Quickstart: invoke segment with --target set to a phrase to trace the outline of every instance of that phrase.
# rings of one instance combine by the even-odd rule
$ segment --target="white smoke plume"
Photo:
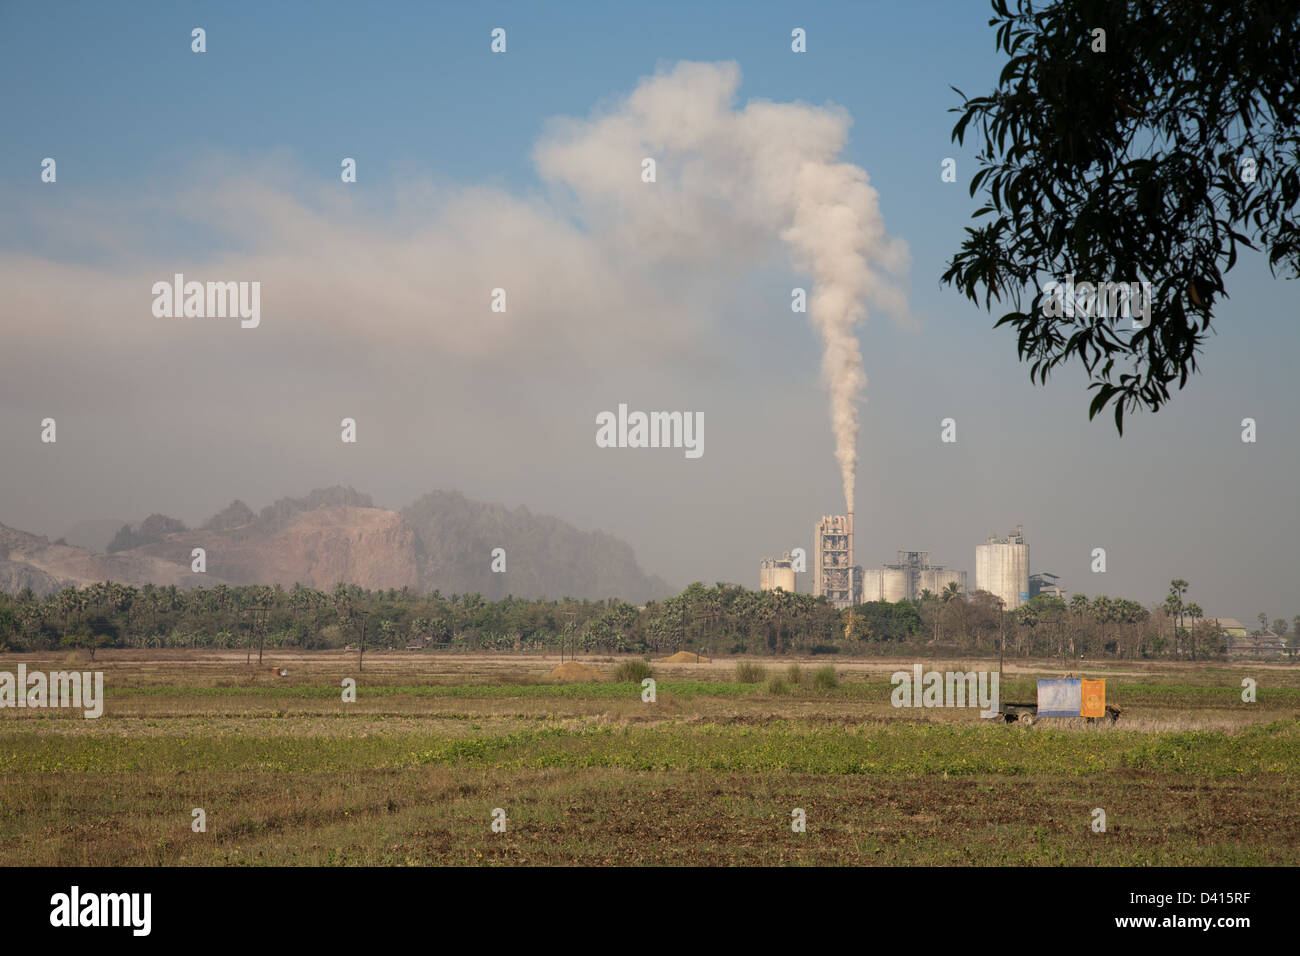
[[[585,121],[554,121],[534,154],[542,177],[570,187],[588,226],[627,251],[659,259],[730,256],[737,265],[753,262],[766,237],[781,236],[796,268],[813,276],[808,312],[823,341],[823,378],[829,393],[831,417],[847,510],[853,511],[857,458],[858,402],[867,380],[855,328],[873,303],[901,318],[906,312],[905,295],[885,277],[905,272],[909,256],[905,242],[886,235],[876,192],[862,168],[840,161],[851,120],[842,108],[752,100],[739,110],[734,106],[741,75],[737,64],[681,63],[644,81],[616,106]],[[656,160],[656,183],[641,182],[642,158]]]
[[[708,367],[718,300],[744,298],[743,282],[789,260],[800,272],[789,284],[808,287],[810,318],[824,340],[824,367],[847,503],[852,508],[858,401],[866,379],[854,328],[872,305],[903,316],[903,298],[882,277],[906,266],[906,246],[885,236],[875,194],[862,170],[841,161],[851,120],[842,108],[753,100],[737,106],[740,72],[734,64],[681,63],[653,76],[588,118],[555,120],[542,130],[533,157],[550,196],[494,183],[455,183],[419,171],[387,187],[357,192],[277,151],[258,157],[216,154],[114,193],[20,193],[0,182],[0,328],[0,431],[18,431],[50,414],[52,397],[79,412],[81,434],[114,434],[118,468],[106,470],[102,445],[63,443],[59,496],[35,456],[5,474],[10,512],[57,526],[71,505],[117,515],[161,509],[151,487],[185,488],[197,519],[230,498],[226,461],[275,457],[243,494],[269,500],[336,472],[337,433],[321,427],[322,397],[328,394],[333,424],[362,408],[370,456],[339,479],[374,490],[392,475],[416,475],[450,467],[433,446],[417,464],[406,436],[426,426],[422,409],[456,403],[485,381],[476,415],[448,416],[439,426],[443,441],[479,450],[445,480],[477,483],[531,449],[539,461],[570,435],[562,410],[589,400],[585,388],[630,354],[644,356],[646,379],[674,375],[699,356]],[[199,280],[258,280],[262,287],[262,323],[255,331],[219,320],[161,320],[151,315],[152,285],[178,272]],[[550,414],[519,421],[515,387],[544,394]],[[184,369],[186,399],[179,400],[172,376],[139,374],[143,355],[155,368]],[[154,434],[187,434],[189,454],[161,455]],[[489,289],[509,288],[509,312],[484,321]],[[90,503],[78,474],[111,471]],[[485,432],[507,435],[499,461],[481,438]],[[641,182],[644,158],[657,161],[657,182]],[[428,490],[413,478],[396,500]],[[583,459],[556,455],[557,474]],[[789,300],[784,292],[770,307],[785,316]],[[145,415],[150,428],[118,428]],[[552,374],[561,363],[576,370],[571,378]]]

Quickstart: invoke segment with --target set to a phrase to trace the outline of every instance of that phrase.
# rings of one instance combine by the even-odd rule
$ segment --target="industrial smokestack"
[[[847,528],[849,565],[851,569],[854,565],[854,561],[853,556],[854,550],[853,527],[854,529],[853,512],[851,509],[847,513]]]
[[[850,504],[850,508],[847,513],[847,530],[848,558],[849,572],[848,576],[849,582],[849,598],[850,604],[855,603],[854,598],[855,591],[854,576],[855,560],[854,562],[853,512]]]

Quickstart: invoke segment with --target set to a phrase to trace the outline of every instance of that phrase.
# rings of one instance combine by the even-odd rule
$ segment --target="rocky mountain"
[[[238,499],[195,529],[159,513],[117,530],[106,553],[60,544],[0,525],[0,589],[12,593],[28,586],[40,594],[106,579],[134,585],[280,584],[329,589],[342,582],[372,589],[409,588],[448,594],[475,591],[492,600],[510,594],[522,597],[622,598],[637,602],[671,593],[665,582],[640,570],[630,546],[606,534],[583,532],[557,519],[466,498],[458,492],[434,492],[399,512],[374,507],[370,497],[349,488],[316,489],[303,498],[284,498],[256,513]],[[505,548],[506,573],[490,570],[495,548]],[[205,551],[206,574],[190,570],[195,547]]]
[[[160,586],[171,585],[188,588],[200,583],[215,584],[221,581],[195,581],[201,576],[191,573],[188,559],[183,565],[154,556],[129,551],[108,555],[69,545],[52,544],[47,539],[0,525],[0,589],[13,594],[28,586],[41,595],[72,585],[83,586],[100,580],[134,584],[153,583]]]
[[[140,547],[153,542],[160,541],[170,535],[187,531],[184,522],[155,512],[137,526],[124,525],[108,544],[106,551],[110,554]]]
[[[194,548],[204,548],[208,573],[234,584],[280,584],[287,588],[297,583],[320,589],[330,589],[340,582],[358,585],[367,589],[418,588],[420,584],[415,535],[398,514],[384,509],[283,499],[251,521],[231,527],[227,522],[216,522],[221,530],[210,528],[169,534],[132,551],[190,567]]]
[[[623,598],[637,603],[671,594],[671,589],[659,578],[646,575],[638,565],[630,545],[602,532],[583,532],[553,517],[533,514],[522,506],[512,511],[501,505],[471,500],[455,491],[440,491],[426,495],[402,510],[401,515],[414,528],[421,543],[421,583],[448,593],[478,592],[490,601],[510,595],[524,597]],[[493,550],[504,549],[505,573],[494,573],[491,566]]]

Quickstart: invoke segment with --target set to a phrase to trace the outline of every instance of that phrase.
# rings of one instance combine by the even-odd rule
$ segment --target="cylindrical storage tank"
[[[928,590],[936,596],[941,596],[951,582],[957,584],[959,591],[963,593],[966,591],[966,573],[962,571],[938,568],[918,569],[918,593],[923,590]]]
[[[795,593],[796,589],[795,580],[795,573],[790,565],[785,565],[774,568],[772,572],[770,585],[769,589],[782,589],[789,593]]]
[[[1013,610],[1029,600],[1029,549],[1027,544],[1004,540],[992,539],[987,543],[976,547],[976,589],[990,592],[1004,601],[1004,610]]]
[[[908,572],[902,569],[886,568],[881,570],[882,580],[882,600],[894,603],[909,597],[908,590]]]
[[[795,573],[793,569],[792,561],[768,558],[762,561],[760,571],[760,590],[767,591],[779,588],[793,594],[796,590],[795,581]]]
[[[862,573],[861,592],[861,601],[866,602],[878,602],[883,600],[883,588],[882,571],[878,569],[864,569]]]

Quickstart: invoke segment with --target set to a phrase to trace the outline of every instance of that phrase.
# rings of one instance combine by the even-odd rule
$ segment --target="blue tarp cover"
[[[1041,679],[1037,681],[1037,714],[1041,717],[1076,717],[1081,715],[1082,703],[1081,679],[1075,678],[1066,679]]]

